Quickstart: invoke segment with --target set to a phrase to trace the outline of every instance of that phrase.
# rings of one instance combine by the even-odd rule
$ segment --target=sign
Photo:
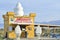
[[[15,18],[14,23],[32,23],[32,22],[31,18]]]

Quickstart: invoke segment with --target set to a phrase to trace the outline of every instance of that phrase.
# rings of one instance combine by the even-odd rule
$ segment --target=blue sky
[[[0,23],[3,23],[3,20],[2,15],[5,14],[7,13],[5,12],[12,11],[13,11],[18,1],[19,2],[22,4],[22,5],[24,9],[24,11],[26,15],[30,13],[31,12],[35,12],[36,13],[36,17],[35,21],[40,22],[45,22],[49,21],[60,20],[60,0],[1,0],[0,3]]]

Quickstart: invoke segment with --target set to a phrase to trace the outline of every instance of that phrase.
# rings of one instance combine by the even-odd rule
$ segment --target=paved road
[[[42,39],[35,38],[31,39],[27,38],[21,38],[21,40],[60,40],[60,39],[52,38],[40,38]]]
[[[42,37],[39,39],[36,37],[34,38],[30,39],[32,38],[28,39],[30,38],[22,38],[19,40],[56,40],[60,40],[60,39],[53,38],[49,38],[45,37],[45,38]],[[16,40],[16,39],[15,38],[15,40]]]

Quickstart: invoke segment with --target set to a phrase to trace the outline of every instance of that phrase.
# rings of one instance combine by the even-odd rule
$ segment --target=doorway
[[[22,29],[21,38],[27,38],[27,34],[26,27],[28,25],[20,25],[21,31]]]

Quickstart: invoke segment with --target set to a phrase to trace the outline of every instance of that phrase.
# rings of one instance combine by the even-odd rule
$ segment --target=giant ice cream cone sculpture
[[[24,14],[23,8],[21,4],[21,3],[18,2],[15,8],[14,9],[15,14],[18,16],[23,16]]]
[[[21,32],[20,26],[18,24],[15,29],[16,36],[16,40],[20,40]]]
[[[38,37],[39,40],[42,32],[42,29],[38,24],[38,27],[36,29],[36,33]]]

